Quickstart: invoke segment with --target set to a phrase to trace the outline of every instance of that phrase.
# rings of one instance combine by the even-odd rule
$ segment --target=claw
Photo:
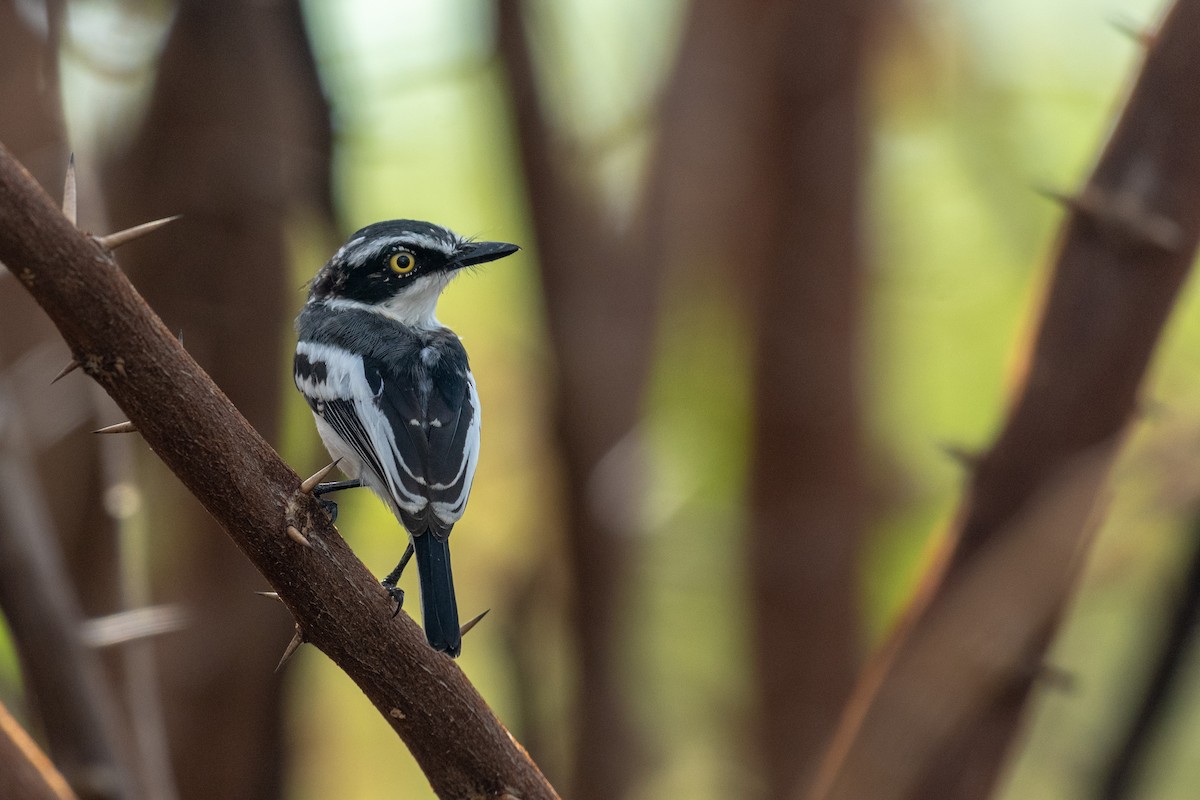
[[[396,586],[388,586],[385,582],[384,587],[389,595],[396,603],[396,607],[392,615],[393,620],[399,614],[403,606],[405,595],[404,590]]]

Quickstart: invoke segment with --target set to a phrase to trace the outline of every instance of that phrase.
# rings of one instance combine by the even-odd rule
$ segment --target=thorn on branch
[[[311,494],[314,489],[318,486],[322,479],[328,475],[337,465],[342,459],[338,458],[315,473],[301,483],[299,491],[304,494]]]
[[[1046,687],[1065,693],[1073,692],[1078,687],[1078,677],[1076,673],[1061,667],[1048,663],[1042,663],[1036,672],[1036,679]]]
[[[282,600],[277,592],[271,591],[256,591],[255,594],[268,599],[278,600],[276,601],[282,602]]]
[[[69,157],[64,183],[63,200],[62,208],[64,215],[73,225],[77,225],[77,189],[75,159],[73,151]]]
[[[94,434],[113,434],[134,433],[138,430],[134,424],[130,421],[125,421],[101,428],[93,431]]]
[[[95,241],[102,247],[110,251],[155,231],[174,221],[179,219],[182,215],[175,215],[134,226],[127,229],[103,236],[94,236]]]
[[[289,524],[286,530],[288,537],[300,544],[310,549],[314,549],[312,545],[299,529],[294,526]]]
[[[1119,32],[1125,35],[1135,43],[1147,49],[1153,48],[1157,40],[1157,31],[1141,27],[1127,17],[1117,15],[1109,18],[1110,25]]]
[[[82,364],[78,361],[73,359],[51,380],[50,385],[54,384],[74,371],[78,369]]]
[[[280,672],[289,659],[292,657],[299,647],[305,641],[299,625],[297,623],[294,635],[287,646],[282,656],[275,669],[276,673]]]
[[[460,628],[460,636],[464,636],[470,631],[491,611],[487,609],[482,612],[464,624]]]
[[[1076,200],[1073,196],[1048,187],[1040,186],[1035,186],[1034,191],[1043,197],[1071,211],[1076,210]]]
[[[1132,191],[1110,191],[1090,184],[1079,194],[1074,196],[1043,188],[1037,188],[1038,193],[1058,203],[1103,231],[1122,239],[1176,254],[1184,247],[1186,238],[1181,227],[1171,219],[1148,208],[1143,201],[1141,193]]]
[[[981,460],[980,454],[970,450],[960,445],[949,443],[943,443],[939,447],[944,453],[962,467],[968,470],[974,470],[978,465]]]

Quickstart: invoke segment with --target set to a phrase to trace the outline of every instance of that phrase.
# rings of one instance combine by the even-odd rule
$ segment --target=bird
[[[457,335],[438,321],[435,310],[441,293],[460,271],[512,255],[521,248],[506,242],[473,240],[429,222],[400,219],[373,223],[352,234],[309,283],[307,299],[295,322],[298,338],[294,360],[294,381],[312,412],[320,438],[348,480],[320,484],[313,492],[318,496],[340,490],[367,486],[386,504],[405,529],[410,540],[398,565],[381,581],[400,609],[405,595],[396,585],[411,556],[416,555],[423,627],[430,647],[456,658],[462,650],[448,538],[465,511],[479,456],[481,408],[466,350]],[[337,504],[321,500],[335,520]]]

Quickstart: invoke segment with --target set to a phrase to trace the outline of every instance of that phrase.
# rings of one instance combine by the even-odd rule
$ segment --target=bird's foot
[[[381,582],[382,586],[386,589],[388,594],[398,603],[392,618],[398,615],[403,605],[404,593],[402,589],[398,588],[397,584],[407,564],[414,554],[414,546],[410,540],[398,564]]]
[[[330,517],[331,522],[336,522],[338,514],[338,506],[336,502],[324,498],[323,496],[330,493],[355,488],[360,488],[362,484],[360,479],[317,483],[311,490],[312,495],[317,498],[322,507]]]
[[[402,609],[405,595],[404,590],[393,584],[390,586],[386,580],[381,583],[389,595],[396,603],[396,607],[392,615],[394,619]]]
[[[318,501],[325,512],[329,515],[331,523],[336,523],[338,515],[338,504],[334,501],[318,497]]]

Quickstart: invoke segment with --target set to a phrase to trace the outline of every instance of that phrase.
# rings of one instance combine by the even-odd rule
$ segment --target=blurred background
[[[301,476],[328,461],[290,376],[294,319],[307,281],[351,230],[384,218],[424,218],[466,234],[521,243],[524,254],[460,277],[445,294],[438,314],[467,344],[484,408],[483,449],[469,511],[454,531],[455,572],[463,618],[491,608],[458,663],[564,796],[576,798],[789,797],[809,779],[860,665],[904,606],[955,503],[965,474],[953,454],[985,448],[999,423],[1039,301],[1060,210],[1034,190],[1072,190],[1086,175],[1136,70],[1141,50],[1126,32],[1154,24],[1158,0],[805,0],[558,0],[133,1],[0,0],[0,138],[57,199],[69,151],[79,167],[80,227],[100,233],[176,213],[182,221],[121,251],[119,261],[168,326]],[[48,386],[70,354],[29,298],[0,272],[0,538],[35,532],[86,630],[106,685],[139,796],[170,798],[431,797],[418,767],[358,689],[318,651],[304,647],[279,675],[272,672],[294,629],[285,610],[252,594],[270,588],[136,437],[91,437],[88,431],[124,417],[81,372]],[[1172,683],[1122,795],[1112,778],[1190,574],[1200,490],[1200,300],[1192,286],[1176,311],[1146,391],[1146,414],[1119,464],[1109,514],[1050,660],[1063,677],[1039,691],[1001,798],[1194,797],[1200,753],[1200,672]],[[17,620],[40,614],[14,560],[0,566],[0,698],[64,765],[50,699]],[[404,547],[399,526],[372,496],[344,496],[337,526],[374,573],[386,574]],[[113,634],[113,614],[151,608],[150,621]],[[1182,664],[1197,663],[1186,634]]]

